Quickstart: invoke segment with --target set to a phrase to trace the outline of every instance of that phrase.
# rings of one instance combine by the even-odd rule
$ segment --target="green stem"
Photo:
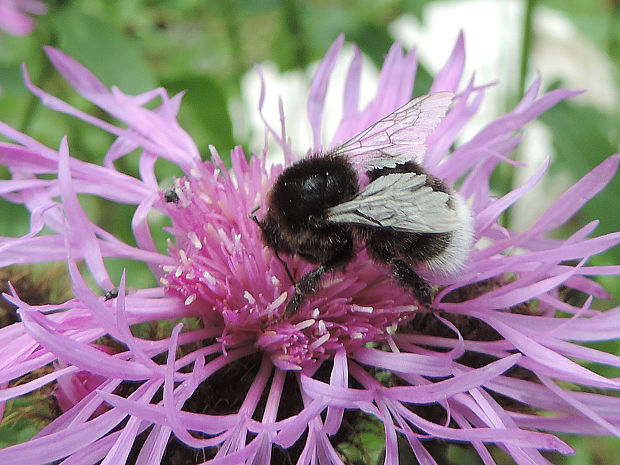
[[[298,0],[282,0],[282,8],[284,17],[284,21],[289,33],[293,40],[293,60],[294,66],[304,69],[307,66],[309,53],[306,46],[302,20],[301,17],[302,15],[301,6]]]
[[[521,100],[525,93],[527,75],[532,43],[532,23],[534,8],[536,4],[536,0],[527,0],[524,15],[523,21],[521,50],[519,68],[519,80],[517,94],[517,103]],[[499,181],[502,188],[510,190],[514,187],[514,167],[507,164],[501,164],[498,171]],[[511,221],[511,209],[507,209],[502,216],[501,222],[505,227],[510,227]],[[518,158],[518,152],[514,155]]]
[[[21,121],[18,127],[22,133],[27,134],[39,104],[39,98],[30,92]],[[40,88],[49,79],[53,71],[53,67],[50,61],[39,47],[39,56],[41,57],[39,61],[43,63],[38,79],[33,80]],[[41,39],[37,41],[39,44],[43,44],[47,43],[52,46],[56,46],[56,38],[54,34],[49,32],[42,23],[35,33]]]
[[[33,94],[30,93],[26,104],[21,123],[19,125],[20,131],[25,134],[29,132],[30,126],[34,117],[37,107],[39,103],[39,98]],[[44,59],[43,67],[39,81],[39,87],[45,80],[51,69],[51,65],[48,59]]]
[[[607,53],[611,60],[617,64],[620,62],[620,1],[611,1],[611,13],[609,16],[609,23],[606,41],[607,49]],[[614,139],[618,144],[620,141],[620,132],[616,130]],[[620,119],[620,109],[616,108],[615,114],[617,119]]]
[[[525,14],[523,24],[522,38],[520,62],[518,95],[520,101],[525,92],[526,78],[531,50],[532,40],[532,23],[533,13],[536,2],[536,0],[527,0]]]
[[[618,47],[620,44],[620,35],[618,32],[617,26],[620,21],[620,4],[617,2],[611,2],[611,13],[609,16],[609,24],[608,28],[606,41],[607,51],[608,55],[614,59],[618,60]]]
[[[235,2],[221,2],[220,7],[220,11],[226,27],[228,41],[230,46],[231,56],[234,57],[232,67],[233,81],[235,84],[235,91],[238,91],[238,85],[246,68],[246,64],[242,45],[240,29],[241,28],[239,14]]]

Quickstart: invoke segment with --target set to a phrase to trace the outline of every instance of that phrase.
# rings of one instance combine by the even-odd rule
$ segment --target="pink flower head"
[[[44,15],[47,11],[47,7],[43,2],[36,0],[0,0],[0,30],[15,36],[22,36],[27,35],[32,32],[35,27],[35,21],[28,15]]]
[[[620,338],[620,308],[602,312],[591,308],[592,297],[607,298],[606,291],[589,276],[618,274],[620,266],[587,267],[586,259],[620,243],[620,233],[590,237],[597,223],[591,223],[564,240],[547,237],[567,221],[615,175],[619,155],[611,156],[566,192],[528,229],[519,233],[500,226],[497,219],[543,177],[546,164],[525,184],[497,199],[490,196],[489,176],[520,142],[520,130],[547,109],[577,92],[560,89],[539,96],[537,80],[514,110],[491,123],[466,142],[457,142],[461,130],[478,108],[486,91],[471,81],[460,88],[465,50],[461,36],[443,70],[436,76],[430,92],[456,92],[454,107],[425,141],[424,168],[450,184],[460,182],[459,192],[472,208],[476,245],[463,272],[455,277],[426,276],[437,288],[432,313],[417,309],[409,293],[397,287],[387,270],[370,262],[362,249],[344,271],[333,271],[293,316],[281,318],[294,288],[281,261],[261,240],[260,230],[249,215],[258,205],[263,215],[268,191],[283,167],[267,167],[264,155],[246,156],[239,147],[232,150],[229,170],[212,147],[209,162],[203,162],[192,140],[175,121],[181,96],[170,97],[162,88],[134,97],[104,86],[89,71],[55,48],[45,49],[52,63],[75,89],[126,126],[119,127],[82,112],[34,86],[25,72],[27,86],[50,108],[75,116],[117,136],[99,166],[71,157],[66,137],[56,151],[1,123],[0,132],[17,144],[0,143],[0,161],[9,168],[13,178],[0,184],[2,196],[31,210],[31,231],[23,237],[0,240],[0,265],[66,260],[76,297],[60,305],[28,305],[15,290],[5,297],[17,306],[22,321],[0,329],[0,403],[80,372],[99,376],[102,382],[83,391],[81,399],[29,441],[0,450],[0,463],[121,463],[156,464],[168,457],[187,457],[186,463],[242,464],[299,463],[344,464],[346,451],[339,447],[345,424],[361,418],[384,429],[386,464],[399,464],[399,447],[407,447],[420,463],[436,464],[426,444],[432,439],[470,444],[486,464],[495,464],[488,447],[496,444],[520,464],[549,464],[540,451],[573,452],[555,433],[620,435],[620,400],[605,392],[620,389],[620,381],[597,374],[574,359],[620,367],[620,358],[579,343]],[[340,125],[327,137],[321,132],[323,110],[336,111],[337,103],[325,101],[327,87],[344,39],[336,40],[316,72],[307,102],[316,152],[348,139],[410,100],[417,62],[414,53],[405,54],[397,43],[386,56],[375,98],[363,109],[358,108],[361,56],[357,49],[347,75]],[[131,223],[136,245],[126,244],[89,220],[77,198],[84,193],[136,207]],[[161,283],[160,287],[127,292],[124,273],[119,283],[113,283],[105,267],[108,257],[144,261]],[[167,252],[151,237],[148,214],[155,210],[171,218]],[[186,175],[161,189],[153,168],[160,157],[176,164]],[[287,164],[294,163],[284,122],[278,130],[266,124],[267,131],[284,151]],[[139,153],[139,178],[119,172],[113,162]],[[574,306],[560,298],[560,285],[590,295],[583,306]],[[295,257],[282,257],[295,278],[303,275],[315,266]],[[55,371],[16,386],[11,382],[55,361]],[[101,297],[89,290],[77,261],[83,262],[102,293],[118,290]],[[104,335],[121,343],[117,350],[101,351],[96,344]],[[139,323],[157,323],[161,330],[149,337],[135,329]],[[570,385],[597,388],[597,393],[570,389]],[[151,111],[144,106],[159,97],[159,105]]]

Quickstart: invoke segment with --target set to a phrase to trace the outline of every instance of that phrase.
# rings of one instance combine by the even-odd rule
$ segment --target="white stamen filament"
[[[356,312],[367,313],[371,314],[374,310],[374,308],[373,307],[365,306],[351,305],[351,310]]]
[[[211,286],[212,286],[217,282],[215,278],[207,271],[204,271],[203,273],[203,277],[206,282]]]
[[[250,292],[246,290],[244,293],[244,297],[248,302],[250,305],[254,305],[256,302],[255,298],[254,298]]]
[[[285,290],[279,297],[270,304],[268,305],[267,310],[267,311],[271,312],[273,311],[282,305],[286,300],[288,296],[288,294]]]
[[[329,332],[328,334],[323,335],[309,346],[309,350],[311,351],[315,350],[329,340],[330,336]]]
[[[198,249],[202,249],[202,244],[196,233],[193,231],[192,231],[188,233],[188,236],[193,245]]]
[[[315,324],[316,320],[312,319],[307,319],[295,325],[295,329],[299,331],[303,331],[302,330],[312,326]]]

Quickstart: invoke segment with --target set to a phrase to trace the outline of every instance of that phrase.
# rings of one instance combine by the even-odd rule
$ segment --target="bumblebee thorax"
[[[298,230],[309,227],[320,227],[328,208],[351,199],[358,191],[358,180],[355,171],[344,157],[324,156],[314,156],[300,161],[284,170],[272,188],[269,199],[269,207],[271,214],[275,216],[281,226],[291,230]]]

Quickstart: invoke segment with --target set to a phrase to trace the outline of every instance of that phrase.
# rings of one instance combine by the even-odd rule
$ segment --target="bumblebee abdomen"
[[[459,220],[459,227],[449,232],[433,233],[420,233],[395,230],[390,228],[359,226],[356,229],[360,237],[365,241],[367,250],[373,259],[380,262],[389,263],[394,259],[400,259],[412,265],[421,265],[429,270],[440,274],[449,275],[459,271],[463,268],[472,245],[473,235],[472,215],[467,205],[458,194],[451,189],[440,179],[425,172],[421,166],[414,162],[410,161],[391,168],[382,168],[369,171],[368,176],[371,182],[383,176],[398,173],[413,173],[426,176],[426,186],[437,192],[442,192],[449,195],[448,206],[455,211]]]
[[[364,239],[369,253],[373,259],[382,262],[387,262],[394,257],[401,259],[411,264],[425,263],[431,261],[442,254],[449,246],[451,242],[453,233],[414,233],[371,227],[362,227],[358,229],[360,237]]]

